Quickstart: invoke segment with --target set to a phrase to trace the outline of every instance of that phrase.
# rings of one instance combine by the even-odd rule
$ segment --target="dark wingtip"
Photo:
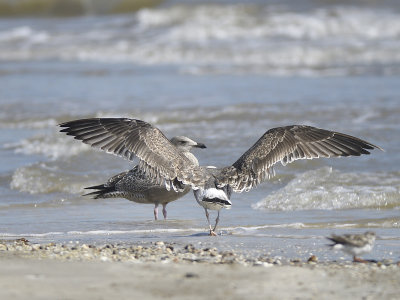
[[[372,150],[374,149],[378,149],[384,152],[386,152],[383,148],[374,144],[370,143],[364,141],[365,146],[364,144],[363,147],[364,149],[368,149]]]
[[[61,127],[60,131],[62,132],[66,132],[64,131],[68,130],[68,126],[67,123],[63,122],[65,123],[61,123],[56,126]]]

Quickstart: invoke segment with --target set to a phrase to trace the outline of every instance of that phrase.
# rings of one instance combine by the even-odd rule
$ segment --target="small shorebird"
[[[326,238],[334,243],[328,246],[336,250],[341,250],[344,252],[353,256],[353,262],[361,262],[365,263],[366,261],[357,257],[370,252],[373,248],[376,237],[376,233],[369,231],[362,234],[350,234],[338,235],[332,234],[331,237]]]
[[[334,157],[357,156],[364,154],[371,154],[368,150],[377,148],[383,150],[379,147],[356,137],[341,133],[304,125],[294,125],[274,128],[269,130],[232,165],[220,168],[213,168],[202,166],[190,159],[169,140],[165,136],[159,129],[142,120],[123,118],[94,118],[71,121],[59,125],[65,129],[61,131],[73,136],[77,139],[98,149],[133,160],[136,156],[139,160],[138,168],[153,182],[178,190],[183,186],[190,186],[194,191],[195,197],[198,203],[205,208],[206,216],[209,223],[208,209],[215,209],[219,211],[222,207],[231,207],[230,199],[232,191],[240,193],[251,189],[274,175],[274,165],[279,162],[284,165],[300,159],[311,159],[323,157]],[[215,235],[215,231],[219,218],[219,212],[213,230],[210,225],[210,235]]]

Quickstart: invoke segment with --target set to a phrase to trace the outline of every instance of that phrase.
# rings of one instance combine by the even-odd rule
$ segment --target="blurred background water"
[[[312,253],[325,260],[342,259],[342,254],[329,251],[324,237],[333,233],[357,233],[369,229],[377,232],[379,239],[370,257],[398,260],[400,256],[400,171],[400,123],[400,4],[396,1],[206,1],[56,1],[23,0],[0,2],[0,237],[24,237],[34,241],[129,242],[162,240],[208,244],[291,257],[307,257]],[[152,206],[136,204],[123,199],[95,200],[82,196],[84,187],[102,183],[112,175],[132,167],[133,163],[95,150],[60,133],[57,124],[68,120],[90,117],[123,117],[143,119],[159,127],[167,136],[186,135],[207,145],[207,149],[195,151],[201,164],[223,166],[231,164],[267,130],[273,127],[294,124],[306,124],[351,134],[383,147],[386,151],[375,151],[368,157],[299,161],[285,167],[276,167],[277,176],[248,193],[234,194],[232,210],[222,212],[220,224],[222,236],[215,238],[205,237],[206,223],[203,209],[196,203],[191,193],[168,205],[169,221],[153,221]]]

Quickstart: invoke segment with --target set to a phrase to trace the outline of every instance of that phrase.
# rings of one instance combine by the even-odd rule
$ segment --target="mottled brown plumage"
[[[135,157],[135,150],[142,157],[155,164],[167,163],[164,157],[156,154],[162,150],[168,154],[168,164],[173,165],[174,161],[182,160],[186,164],[198,166],[198,160],[190,151],[192,147],[205,148],[204,144],[196,142],[184,136],[177,136],[169,140],[157,129],[142,121],[138,120],[118,119],[86,119],[60,124],[62,128],[66,124],[71,127],[61,130],[96,148],[131,159]],[[138,165],[129,171],[123,172],[112,177],[104,184],[85,188],[96,191],[86,194],[98,198],[126,198],[132,202],[154,204],[154,218],[158,220],[158,206],[162,203],[164,219],[168,218],[166,208],[167,204],[180,198],[190,191],[190,186],[186,186],[177,181],[164,181],[165,185],[160,185],[162,178],[157,172],[160,168],[142,168]],[[140,165],[144,165],[143,160]]]
[[[230,205],[230,193],[247,191],[274,175],[273,166],[280,161],[284,165],[300,159],[310,159],[322,157],[334,157],[357,156],[370,153],[369,150],[381,148],[359,138],[341,133],[303,125],[296,125],[274,128],[269,130],[232,165],[221,168],[210,168],[199,166],[178,151],[159,129],[144,121],[124,118],[96,118],[71,121],[59,125],[64,128],[62,131],[96,148],[124,157],[130,160],[137,156],[139,160],[139,168],[145,172],[147,176],[156,182],[165,184],[172,187],[177,183],[191,186],[195,193],[196,201],[206,209],[219,209]],[[214,203],[209,199],[215,199]]]
[[[247,191],[274,175],[273,166],[280,161],[284,165],[300,159],[310,159],[322,157],[332,157],[359,156],[362,154],[370,154],[369,150],[376,148],[382,149],[370,143],[355,137],[340,133],[303,125],[291,125],[293,126],[280,127],[269,130],[249,149],[230,167],[223,168],[218,182],[222,185],[229,184],[235,192]]]

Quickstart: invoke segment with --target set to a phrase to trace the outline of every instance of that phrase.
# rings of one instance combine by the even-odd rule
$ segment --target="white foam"
[[[171,64],[178,65],[182,71],[194,74],[210,73],[244,73],[248,72],[263,73],[285,76],[296,74],[305,76],[354,74],[371,72],[379,66],[383,73],[400,72],[396,67],[400,60],[400,42],[398,38],[400,34],[400,14],[386,10],[364,7],[338,6],[297,12],[280,9],[269,6],[235,4],[177,5],[141,10],[134,16],[134,21],[121,17],[116,17],[112,26],[108,26],[110,20],[96,20],[96,26],[69,20],[58,20],[57,28],[36,29],[32,26],[17,26],[0,32],[0,40],[2,44],[0,51],[0,59],[7,60],[53,59],[116,62],[132,62],[138,64]],[[121,18],[124,22],[116,22]]]
[[[43,194],[61,192],[77,194],[81,194],[85,186],[86,176],[82,176],[79,181],[79,175],[73,174],[69,174],[55,166],[48,165],[50,163],[36,163],[29,166],[21,167],[15,170],[12,176],[10,187],[13,189],[32,194]]]
[[[254,209],[285,210],[336,209],[363,208],[391,208],[400,206],[400,200],[398,196],[400,191],[400,177],[398,174],[376,173],[343,173],[325,166],[325,168],[306,172],[297,176],[283,188],[273,193],[252,206]]]
[[[244,226],[236,227],[225,228],[223,229],[231,231],[234,233],[246,233],[253,232],[259,230],[265,229],[284,228],[300,229],[307,228],[311,228],[312,226],[304,224],[305,223],[296,222],[298,223],[294,223],[274,224],[268,224],[264,225],[252,226],[242,227]]]
[[[95,236],[100,235],[110,235],[133,234],[145,234],[164,233],[168,233],[191,232],[203,232],[205,228],[187,228],[183,229],[173,228],[157,228],[155,229],[128,230],[100,230],[78,231],[55,232],[33,233],[20,233],[16,234],[12,233],[0,233],[0,236],[7,237],[40,237],[55,236],[66,235],[64,236],[73,235],[91,235]]]
[[[76,155],[82,152],[89,151],[91,146],[81,143],[73,142],[73,140],[61,135],[62,134],[54,135],[39,134],[28,139],[24,139],[17,143],[10,144],[4,145],[8,148],[14,149],[16,153],[22,153],[28,155],[43,155],[52,159],[55,159],[63,157],[68,157]]]
[[[27,40],[31,43],[42,43],[48,40],[49,36],[45,31],[38,31],[28,26],[22,26],[18,27],[15,27],[5,31],[1,31],[0,34],[0,41],[5,42],[15,42],[13,43],[23,40]]]
[[[219,227],[219,231],[235,235],[267,236],[281,238],[308,238],[308,236],[302,236],[298,234],[294,235],[286,235],[281,233],[281,230],[275,231],[271,231],[267,229],[314,229],[329,228],[327,229],[359,228],[360,224],[358,223],[342,223],[338,222],[334,223],[307,223],[296,222],[292,223],[272,224],[249,226],[241,226]],[[174,234],[178,233],[185,234],[197,232],[204,232],[204,227],[192,228],[163,228],[143,229],[121,230],[92,230],[82,231],[78,230],[62,231],[56,231],[37,233],[4,233],[0,232],[0,237],[34,237],[38,238],[42,237],[61,236],[101,236],[124,235],[133,234],[139,236],[147,234]],[[399,228],[399,223],[395,220],[383,220],[379,221],[365,223],[364,226],[371,228]],[[385,239],[394,239],[392,237]]]

